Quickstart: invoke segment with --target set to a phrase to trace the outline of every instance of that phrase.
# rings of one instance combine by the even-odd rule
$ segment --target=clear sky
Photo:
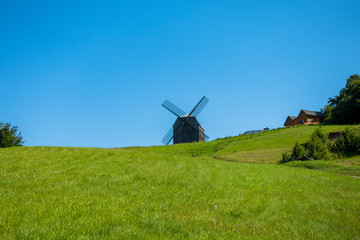
[[[190,111],[203,95],[211,100],[198,117],[211,139],[235,135],[250,130],[282,127],[287,115],[297,115],[300,109],[319,110],[327,103],[327,99],[337,94],[351,74],[360,73],[360,1],[303,1],[209,1],[89,1],[25,1],[1,0],[0,8],[0,121],[18,125],[25,140],[25,145],[107,147],[161,145],[161,140],[177,118],[161,106],[163,100],[168,99],[185,111]]]

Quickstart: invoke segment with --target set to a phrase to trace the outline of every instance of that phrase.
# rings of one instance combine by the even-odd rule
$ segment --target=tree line
[[[328,102],[322,110],[325,116],[325,124],[360,124],[360,75],[354,74],[347,79],[345,87],[340,90],[339,94],[333,98],[329,98]]]

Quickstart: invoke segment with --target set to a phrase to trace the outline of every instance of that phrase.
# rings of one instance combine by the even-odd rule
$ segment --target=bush
[[[360,128],[358,127],[348,127],[342,132],[341,132],[339,137],[332,142],[331,147],[331,151],[336,153],[343,157],[358,154],[360,154]]]
[[[284,163],[292,161],[292,158],[290,152],[284,152],[282,155],[282,160],[280,160],[280,163]]]
[[[3,148],[17,146],[22,146],[23,142],[23,139],[21,135],[21,132],[18,133],[18,127],[16,126],[11,126],[11,124],[9,123],[1,123],[0,121],[0,147]]]
[[[330,153],[334,153],[338,155],[338,157],[344,157],[353,155],[360,154],[360,127],[347,127],[344,131],[340,132],[339,136],[330,142],[327,135],[319,128],[315,130],[311,137],[310,141],[302,145],[296,143],[291,153],[289,152],[284,152],[281,159],[280,163],[284,163],[292,161],[296,161],[313,160],[311,159],[319,160],[321,159],[326,160],[330,158]]]
[[[298,143],[296,143],[292,151],[292,157],[298,158],[302,156],[306,155],[306,152],[304,147]]]
[[[312,158],[317,160],[322,159],[329,159],[329,151],[328,140],[326,134],[322,132],[320,128],[319,128],[314,131],[314,132],[311,137],[311,140],[307,143],[306,143],[305,147],[308,152],[308,155]]]
[[[289,152],[284,152],[282,155],[282,159],[280,162],[280,163],[284,163],[292,161],[299,161],[314,160],[308,155],[308,151],[305,149],[306,148],[298,143],[296,143],[291,153]]]
[[[288,152],[283,153],[281,162],[279,163],[284,163],[292,161],[302,161],[318,159],[327,159],[329,158],[328,141],[326,134],[322,132],[320,128],[319,128],[314,131],[314,132],[311,137],[310,141],[302,145],[298,143],[296,143],[292,150],[291,154]]]

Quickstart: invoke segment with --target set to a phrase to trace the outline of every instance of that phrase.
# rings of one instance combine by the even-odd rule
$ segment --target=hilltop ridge
[[[280,128],[255,134],[237,136],[222,138],[211,141],[180,144],[165,146],[143,147],[130,147],[125,149],[147,152],[167,153],[174,154],[196,156],[208,156],[238,162],[272,163],[275,163],[279,161],[283,152],[291,149],[296,142],[303,143],[309,140],[311,135],[315,129],[320,127],[325,133],[346,129],[347,125],[310,125],[308,126],[301,126]]]

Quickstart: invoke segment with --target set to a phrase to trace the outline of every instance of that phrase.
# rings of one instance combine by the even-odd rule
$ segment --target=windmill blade
[[[195,110],[192,115],[195,117],[199,116],[198,115],[209,101],[207,98],[203,100],[198,106]]]
[[[172,103],[168,100],[167,99],[163,102],[162,106],[174,114],[178,117],[180,117],[186,114],[186,112],[185,112]]]
[[[191,115],[195,117],[197,116],[209,101],[209,99],[204,96],[198,103],[199,104],[196,104],[192,111],[191,111],[189,115]]]
[[[166,145],[168,145],[173,137],[173,126],[167,133],[163,139],[162,138],[162,143]]]

